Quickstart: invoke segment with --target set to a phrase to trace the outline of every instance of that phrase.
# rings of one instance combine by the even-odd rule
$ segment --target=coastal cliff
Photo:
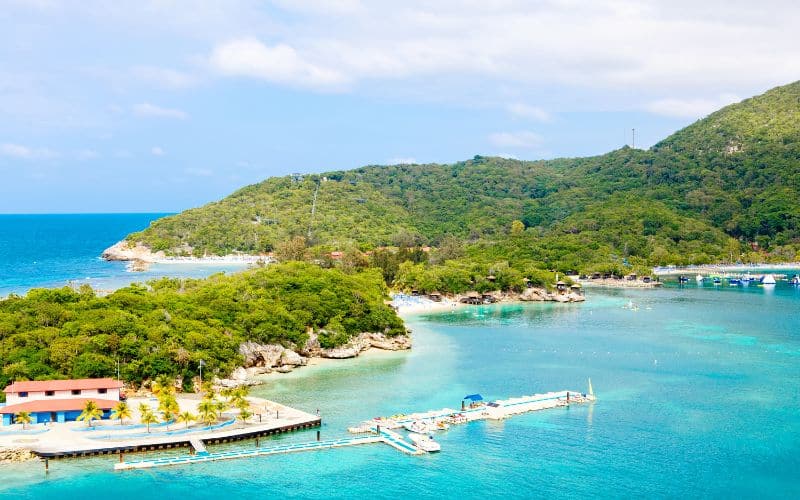
[[[153,252],[150,248],[139,243],[133,245],[125,239],[113,245],[102,252],[101,256],[104,260],[111,261],[135,261],[147,263],[151,263],[166,258],[163,251]]]
[[[260,382],[254,379],[259,375],[276,372],[281,373],[287,373],[299,367],[307,365],[310,358],[344,359],[357,357],[363,352],[371,348],[390,351],[407,350],[411,348],[412,342],[409,335],[398,335],[389,337],[381,333],[365,333],[360,334],[352,339],[347,344],[334,348],[322,348],[319,344],[317,333],[310,333],[308,340],[301,348],[292,349],[275,344],[262,344],[250,341],[240,344],[239,352],[244,358],[243,366],[239,367],[233,371],[228,379],[216,379],[215,383],[222,386],[230,387],[242,385],[256,385]]]

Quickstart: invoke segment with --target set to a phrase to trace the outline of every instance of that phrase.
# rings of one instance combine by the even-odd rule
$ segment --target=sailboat
[[[766,274],[762,279],[761,283],[765,286],[775,286],[776,282],[774,276],[770,274]]]

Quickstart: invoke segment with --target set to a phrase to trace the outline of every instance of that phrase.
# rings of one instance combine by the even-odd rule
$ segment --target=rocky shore
[[[0,464],[17,463],[27,462],[36,458],[36,455],[29,450],[24,448],[8,447],[0,447]]]
[[[231,387],[243,385],[256,385],[260,383],[257,376],[275,372],[280,373],[287,373],[301,366],[305,366],[310,358],[347,359],[356,357],[363,352],[371,348],[394,351],[410,349],[412,344],[410,336],[404,335],[388,337],[381,333],[361,333],[345,345],[334,348],[325,348],[321,347],[316,333],[310,333],[307,342],[301,347],[294,349],[275,344],[261,344],[250,341],[242,343],[239,347],[239,353],[244,357],[244,364],[233,371],[228,379],[215,379],[215,384],[225,387]]]
[[[123,240],[113,245],[102,252],[101,257],[108,261],[125,261],[147,263],[152,263],[167,258],[163,251],[154,252],[149,248],[137,242],[134,246],[129,241]]]

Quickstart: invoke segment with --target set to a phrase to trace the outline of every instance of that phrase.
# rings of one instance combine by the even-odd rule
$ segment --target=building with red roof
[[[3,425],[13,425],[15,416],[21,412],[31,413],[32,423],[59,422],[74,421],[81,412],[88,401],[94,401],[103,412],[103,417],[107,418],[111,409],[120,402],[120,390],[123,386],[122,382],[109,378],[98,379],[53,380],[45,381],[21,381],[12,383],[3,390],[6,396],[6,405],[0,407]]]

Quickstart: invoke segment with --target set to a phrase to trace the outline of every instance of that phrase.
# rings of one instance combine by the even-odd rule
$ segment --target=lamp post
[[[199,360],[199,366],[200,386],[200,392],[202,392],[202,385],[203,381],[202,374],[202,369],[205,364],[204,360],[200,359],[202,360]]]

